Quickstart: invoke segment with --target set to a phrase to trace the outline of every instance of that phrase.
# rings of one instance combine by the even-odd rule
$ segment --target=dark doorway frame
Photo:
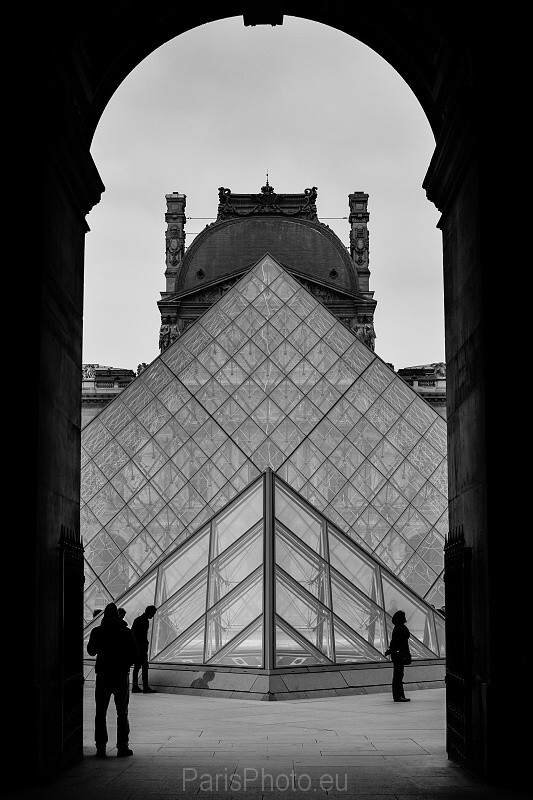
[[[105,190],[90,154],[91,139],[105,106],[126,75],[154,49],[192,27],[232,16],[244,16],[246,24],[279,24],[283,14],[302,17],[335,27],[375,50],[402,75],[418,99],[435,134],[436,146],[424,183],[428,199],[439,208],[443,245],[448,403],[450,530],[460,528],[470,550],[471,602],[451,606],[468,610],[469,618],[447,617],[447,635],[468,637],[471,660],[465,665],[470,738],[464,764],[492,783],[525,773],[526,751],[508,732],[532,717],[522,695],[528,654],[517,646],[510,680],[509,649],[501,644],[509,619],[509,596],[514,607],[525,607],[526,580],[516,581],[516,551],[501,546],[502,518],[509,522],[509,477],[502,470],[500,409],[491,400],[492,364],[503,358],[505,344],[494,322],[494,310],[501,308],[500,288],[492,273],[495,252],[493,154],[502,141],[504,122],[495,118],[492,98],[506,67],[493,58],[502,33],[501,19],[481,20],[471,3],[382,0],[364,5],[317,0],[207,1],[190,9],[158,0],[108,0],[87,5],[55,0],[19,23],[21,82],[16,115],[17,129],[31,137],[20,148],[19,197],[11,202],[26,256],[27,273],[18,345],[32,384],[19,406],[23,425],[14,432],[19,462],[12,472],[24,488],[23,514],[15,503],[10,530],[23,531],[25,580],[17,592],[17,617],[24,621],[13,634],[18,680],[25,691],[14,698],[12,742],[25,748],[27,781],[39,782],[55,776],[83,756],[74,716],[82,711],[82,573],[78,572],[80,447],[82,331],[85,218]],[[69,553],[69,580],[64,580],[65,546]]]

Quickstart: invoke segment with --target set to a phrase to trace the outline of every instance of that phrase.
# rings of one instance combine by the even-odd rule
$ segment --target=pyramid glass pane
[[[204,614],[206,610],[207,578],[207,569],[204,569],[168,600],[164,604],[160,605],[152,626],[153,633],[151,655],[156,656],[172,641]]]
[[[129,594],[144,577],[161,570],[167,557],[209,522],[211,562],[263,519],[263,483],[249,484],[269,466],[302,496],[283,488],[276,490],[275,516],[287,531],[309,548],[378,606],[382,607],[380,570],[406,592],[400,602],[415,605],[424,597],[437,607],[444,605],[442,541],[447,529],[446,425],[436,412],[274,260],[267,255],[85,427],[82,434],[82,530],[88,574],[95,577],[86,584],[86,618],[104,597],[116,600]],[[440,652],[440,638],[434,623],[425,629],[414,610],[413,623],[429,652]],[[393,592],[389,587],[385,608],[388,614]],[[304,559],[291,568],[309,569]],[[194,579],[184,566],[182,576]],[[326,517],[333,523],[326,534]]]
[[[276,505],[275,509],[276,517],[288,529],[299,537],[314,551],[323,556],[325,552],[325,535],[321,519],[316,515],[308,511],[298,499],[279,487],[276,493]]]
[[[217,664],[230,666],[261,667],[263,664],[263,635],[262,616],[257,619],[240,634],[233,639],[227,646],[223,648],[214,656],[210,659],[209,663],[213,665]]]
[[[210,537],[209,539],[210,529],[206,528],[189,541],[173,556],[166,560],[159,571],[158,589],[155,605],[160,606],[195,575],[207,566],[208,560]]]
[[[296,631],[329,659],[333,660],[333,636],[331,612],[303,589],[278,567],[276,571],[275,589],[276,595],[276,613]]]
[[[329,579],[329,572],[327,562],[320,558],[300,541],[277,524],[275,548],[276,563],[307,591],[314,595],[321,603],[329,607],[331,606]]]
[[[212,547],[212,558],[216,557],[240,537],[244,533],[252,528],[263,516],[263,487],[261,482],[254,485],[251,489],[246,491],[230,508],[219,516],[214,524]]]
[[[301,666],[308,666],[326,664],[332,663],[323,653],[313,647],[308,641],[304,639],[284,621],[278,618],[275,631],[275,641],[276,663],[276,667]]]
[[[203,616],[180,636],[176,639],[174,638],[168,646],[155,656],[158,662],[165,663],[182,663],[203,664],[204,658],[205,622],[205,616]]]
[[[231,592],[210,609],[207,616],[206,661],[210,659],[223,647],[262,613],[263,597],[262,568],[258,568],[249,578],[241,583]]]
[[[385,616],[383,610],[362,593],[356,591],[353,586],[341,576],[332,571],[331,578],[332,604],[335,615],[342,620],[365,641],[379,652],[384,652],[386,648],[386,639]]]
[[[384,661],[386,660],[381,651],[371,646],[346,625],[336,618],[334,622],[335,632],[335,663],[369,662]],[[383,653],[387,646],[383,645]]]
[[[411,633],[415,637],[426,647],[434,653],[438,652],[433,613],[413,595],[409,595],[407,588],[389,575],[382,573],[382,580],[385,611],[391,618],[397,610],[402,609],[406,616],[406,623]]]
[[[344,535],[332,526],[328,526],[329,558],[331,566],[343,575],[364,594],[382,606],[381,587],[379,577],[379,566]]]
[[[213,606],[263,563],[263,526],[261,521],[248,533],[244,535],[218,557],[211,561],[209,572],[209,586],[208,603],[209,607]]]

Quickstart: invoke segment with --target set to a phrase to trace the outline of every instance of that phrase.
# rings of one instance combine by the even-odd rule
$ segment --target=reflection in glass
[[[334,528],[328,525],[329,551],[330,564],[349,580],[355,586],[372,600],[382,606],[377,565],[349,540]]]
[[[384,614],[382,609],[363,594],[355,591],[352,585],[341,576],[332,571],[331,578],[332,605],[335,616],[340,618],[365,641],[381,653],[385,651],[386,647]],[[335,632],[337,632],[337,623],[335,623]]]
[[[161,565],[160,570],[156,605],[158,606],[162,604],[195,575],[207,566],[209,549],[209,535],[210,531],[208,527],[194,536],[190,541],[185,544]]]
[[[334,624],[335,630],[335,663],[367,662],[386,661],[383,653],[386,649],[386,645],[383,645],[383,652],[381,652],[370,645],[356,634],[350,627],[344,624],[339,620],[335,618]]]
[[[209,610],[207,616],[206,661],[210,659],[223,647],[262,613],[263,601],[262,568],[260,567],[247,579]]]
[[[258,617],[254,622],[238,635],[225,647],[220,650],[210,659],[209,663],[232,666],[259,667],[263,666],[263,634],[262,617]]]
[[[263,562],[263,525],[261,521],[247,534],[243,536],[233,545],[224,551],[222,555],[212,561],[210,565],[209,575],[208,606],[211,607],[231,591]]]
[[[287,575],[276,567],[276,613],[296,631],[329,659],[333,659],[332,625],[331,613],[328,609],[303,590]]]
[[[214,558],[222,552],[254,525],[263,517],[263,482],[259,481],[247,491],[224,513],[219,516],[214,523],[213,529],[212,558]]]
[[[159,606],[152,624],[152,652],[154,656],[165,648],[169,643],[183,632],[206,611],[207,569],[204,569],[165,603]]]
[[[276,556],[276,563],[281,567],[301,586],[316,597],[320,602],[329,607],[330,603],[329,577],[328,573],[327,562],[320,558],[300,541],[284,530],[281,526],[277,525],[275,550]]]
[[[323,653],[314,648],[309,642],[304,639],[286,623],[278,617],[276,626],[275,637],[276,667],[292,667],[307,666],[332,663]]]
[[[416,637],[421,643],[435,654],[438,653],[433,617],[433,613],[413,595],[409,595],[407,590],[401,583],[385,573],[382,573],[382,579],[385,609],[389,617],[392,617],[397,610],[403,610],[406,616],[406,624],[410,631],[412,636]]]
[[[325,542],[322,523],[319,517],[312,514],[303,507],[303,505],[278,485],[276,493],[276,501],[275,510],[276,518],[286,526],[290,531],[298,536],[311,548],[321,556],[325,555]]]
[[[183,663],[204,664],[204,658],[205,618],[203,615],[199,620],[180,636],[172,641],[168,646],[157,655],[157,661],[165,663]]]

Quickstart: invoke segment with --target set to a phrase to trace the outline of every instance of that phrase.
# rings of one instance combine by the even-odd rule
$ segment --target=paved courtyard
[[[114,707],[108,712],[110,747],[107,759],[96,759],[93,741],[94,700],[92,688],[85,688],[84,761],[48,786],[9,797],[47,800],[181,800],[194,797],[205,800],[216,797],[257,800],[272,798],[349,797],[358,800],[450,800],[519,799],[524,795],[489,788],[447,760],[445,749],[445,689],[411,691],[412,703],[393,703],[389,693],[274,702],[246,701],[194,695],[155,694],[130,696],[130,713],[132,758],[116,758]]]

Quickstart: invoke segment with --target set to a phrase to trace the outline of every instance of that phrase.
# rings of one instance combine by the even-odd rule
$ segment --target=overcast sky
[[[347,246],[349,227],[348,217],[348,194],[357,190],[369,193],[370,287],[376,300],[376,353],[397,368],[444,360],[444,341],[441,233],[436,227],[439,215],[421,187],[435,144],[426,116],[409,87],[387,62],[359,41],[329,27],[286,16],[282,26],[245,27],[240,16],[197,28],[165,44],[141,63],[118,88],[100,120],[91,150],[106,189],[99,204],[89,213],[86,258],[83,362],[134,369],[142,362],[150,363],[158,354],[159,312],[156,304],[165,288],[165,194],[176,191],[187,195],[187,245],[216,215],[220,185],[239,193],[256,193],[267,179],[277,192],[296,193],[317,185],[318,218],[330,226]]]

